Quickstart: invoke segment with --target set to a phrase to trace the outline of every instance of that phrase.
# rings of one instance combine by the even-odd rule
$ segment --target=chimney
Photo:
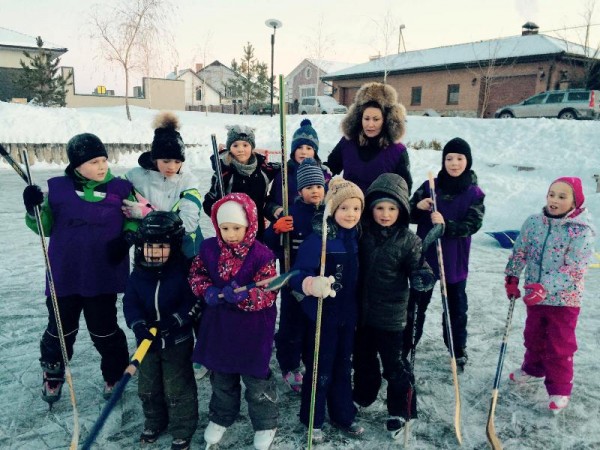
[[[532,22],[529,21],[522,25],[522,36],[538,34],[539,30],[539,29],[538,25]]]
[[[195,65],[195,69],[196,73],[197,73],[203,69],[203,64],[201,63],[196,63]]]
[[[178,67],[176,64],[174,67],[174,74],[176,78],[178,75]]]

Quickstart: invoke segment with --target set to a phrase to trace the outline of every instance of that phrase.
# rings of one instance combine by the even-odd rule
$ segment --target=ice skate
[[[222,438],[227,428],[210,421],[204,433],[204,439],[206,443],[206,450],[210,450],[211,446],[217,444]]]
[[[270,448],[275,436],[277,429],[275,428],[273,429],[256,431],[254,438],[254,448],[257,450],[267,450]]]

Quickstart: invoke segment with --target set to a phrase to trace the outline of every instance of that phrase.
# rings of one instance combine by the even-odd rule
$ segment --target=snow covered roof
[[[353,66],[357,63],[339,62],[340,61],[321,60],[308,58],[307,60],[316,66],[325,73],[330,73],[340,71]]]
[[[13,47],[26,49],[28,48],[37,49],[36,38],[28,35],[5,28],[0,27],[0,47]],[[67,48],[58,46],[43,39],[44,43],[43,48],[58,54],[57,56],[66,52]]]
[[[580,57],[584,57],[595,53],[590,49],[586,50],[584,46],[571,42],[540,34],[524,35],[440,47],[429,49],[413,51],[391,55],[326,74],[323,79],[328,80],[353,77],[357,75],[364,75],[381,72],[385,69],[389,72],[441,67],[445,67],[457,64],[464,64],[475,63],[479,61],[498,60],[509,58],[520,58],[564,53]]]

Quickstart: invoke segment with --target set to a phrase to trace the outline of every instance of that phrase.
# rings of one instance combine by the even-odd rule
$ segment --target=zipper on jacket
[[[549,222],[549,226],[541,251],[540,256],[540,260],[538,276],[537,282],[538,284],[541,280],[542,268],[544,255],[547,242],[548,239],[551,233],[552,226],[552,222],[549,218],[548,224]]]

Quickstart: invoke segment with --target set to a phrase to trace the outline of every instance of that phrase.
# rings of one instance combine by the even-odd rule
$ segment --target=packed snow
[[[485,429],[496,366],[508,308],[503,286],[503,270],[510,253],[484,232],[519,229],[526,216],[541,210],[549,183],[558,176],[579,176],[583,181],[587,207],[597,219],[600,213],[600,198],[593,175],[600,174],[599,123],[550,119],[494,120],[408,116],[405,142],[409,147],[412,174],[416,187],[441,168],[441,151],[414,148],[460,136],[471,144],[474,160],[473,167],[486,194],[486,213],[481,231],[474,235],[467,292],[469,296],[469,364],[459,378],[461,393],[463,448],[481,449],[486,447]],[[73,426],[73,414],[66,387],[51,412],[40,398],[39,340],[48,320],[44,300],[44,263],[39,237],[26,228],[21,194],[24,184],[7,163],[0,161],[0,229],[1,255],[0,278],[2,314],[0,337],[0,447],[10,449],[56,449],[69,447]],[[597,375],[597,349],[600,344],[600,308],[596,299],[600,288],[600,270],[596,266],[588,271],[583,306],[577,330],[579,349],[575,356],[575,379],[571,405],[557,417],[547,411],[547,397],[543,384],[519,388],[508,384],[508,373],[519,366],[523,355],[522,334],[525,316],[525,306],[519,301],[514,313],[495,419],[497,434],[506,449],[600,449],[600,388]],[[127,121],[124,108],[52,109],[0,103],[0,143],[63,143],[79,132],[94,132],[106,143],[150,143],[154,134],[150,124],[157,111],[132,108],[133,121]],[[414,422],[410,447],[416,449],[458,448],[453,428],[454,396],[449,358],[441,336],[441,304],[438,288],[429,309],[424,334],[416,353],[416,371],[420,419]],[[255,126],[257,147],[277,151],[280,147],[279,118],[179,112],[183,141],[196,146],[188,148],[185,169],[197,173],[202,193],[208,189],[211,173],[209,159],[211,154],[210,135],[215,133],[219,142],[225,142],[225,125],[238,123]],[[80,444],[84,440],[104,405],[98,356],[82,323],[71,365],[81,428]],[[136,447],[143,424],[143,416],[134,378],[97,439],[96,449],[116,449]],[[390,449],[402,447],[402,442],[393,442],[383,428],[387,417],[384,388],[378,401],[356,417],[367,429],[362,439],[350,439],[328,425],[324,427],[326,441],[319,449]],[[280,381],[280,425],[272,449],[299,449],[305,444],[305,431],[297,417],[301,400]],[[339,115],[309,116],[320,137],[319,156],[324,160],[341,136]],[[219,448],[252,449],[253,432],[244,405],[240,418],[226,433]],[[198,383],[200,419],[192,448],[204,448],[203,432],[208,422],[209,381],[205,378]],[[62,174],[63,166],[34,160],[31,177],[46,190],[46,179]],[[118,176],[137,164],[138,154],[125,154],[110,164]],[[304,116],[287,116],[287,144]],[[151,448],[168,449],[172,438],[166,434]],[[207,216],[202,221],[204,236],[215,235]],[[127,329],[130,349],[135,347],[134,335]],[[280,374],[274,357],[271,369]]]

